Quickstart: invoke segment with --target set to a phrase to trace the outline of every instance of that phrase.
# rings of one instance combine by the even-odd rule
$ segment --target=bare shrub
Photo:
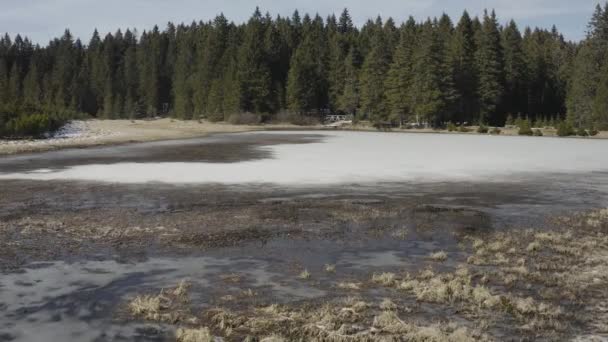
[[[232,124],[239,125],[253,125],[260,124],[262,119],[260,115],[247,112],[243,113],[233,114],[228,117],[228,122]]]

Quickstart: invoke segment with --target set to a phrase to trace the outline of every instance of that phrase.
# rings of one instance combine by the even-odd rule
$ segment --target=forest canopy
[[[357,119],[391,123],[418,122],[438,126],[454,123],[501,125],[515,117],[526,117],[530,120],[567,120],[575,127],[608,129],[608,4],[598,6],[589,24],[587,38],[580,42],[567,42],[554,26],[551,30],[526,28],[522,32],[515,22],[499,23],[494,12],[485,12],[482,17],[472,17],[466,12],[455,22],[447,15],[418,22],[411,17],[398,26],[392,18],[370,20],[359,29],[354,25],[346,8],[339,17],[301,16],[296,10],[291,17],[271,16],[256,9],[248,22],[236,25],[221,14],[211,21],[177,25],[170,23],[162,30],[156,27],[139,35],[136,30],[117,31],[102,38],[96,30],[87,44],[73,37],[69,30],[45,46],[34,45],[29,39],[17,35],[14,39],[6,35],[0,40],[0,135],[37,135],[79,112],[105,119],[169,116],[181,119],[227,120],[232,114],[253,113],[266,121],[281,118],[319,117],[325,113],[352,113]]]

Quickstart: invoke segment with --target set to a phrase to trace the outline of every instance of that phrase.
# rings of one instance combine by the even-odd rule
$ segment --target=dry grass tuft
[[[395,273],[386,272],[385,273],[375,274],[373,274],[372,278],[372,282],[379,284],[383,286],[389,287],[394,285],[397,279]]]
[[[241,282],[242,278],[242,276],[238,274],[234,273],[230,273],[232,274],[225,274],[220,276],[220,277],[224,282],[233,283],[237,283]]]
[[[325,272],[330,273],[335,273],[336,271],[336,265],[330,264],[326,264],[324,267]]]
[[[530,243],[529,243],[526,249],[527,252],[531,252],[530,253],[539,251],[541,247],[541,245],[539,242],[535,241]]]
[[[429,257],[432,260],[438,262],[443,262],[447,260],[448,256],[446,252],[442,251],[438,251],[438,252],[431,253]]]
[[[284,338],[278,335],[270,335],[272,336],[265,337],[260,340],[260,342],[286,342],[288,341]]]
[[[307,280],[311,278],[311,275],[307,269],[304,269],[299,275],[298,277],[301,279]]]
[[[141,296],[137,296],[128,304],[130,312],[135,316],[141,317],[147,320],[159,320],[161,310],[167,306],[161,302],[164,302],[164,298],[160,296],[145,295]]]
[[[172,290],[171,289],[173,296],[185,300],[187,300],[188,295],[188,292],[191,286],[191,284],[184,280],[183,280],[178,284],[179,285]]]
[[[174,288],[166,290],[161,290],[158,295],[143,295],[133,298],[128,304],[128,310],[133,316],[147,320],[174,323],[181,321],[195,322],[198,320],[190,314],[189,310],[186,306],[189,302],[188,290],[190,286],[187,282],[183,281]]]
[[[394,302],[387,298],[382,301],[379,306],[381,310],[388,311],[392,311],[397,309],[397,305]]]
[[[216,340],[211,334],[208,328],[190,329],[183,328],[179,328],[176,332],[176,342],[212,342]]]

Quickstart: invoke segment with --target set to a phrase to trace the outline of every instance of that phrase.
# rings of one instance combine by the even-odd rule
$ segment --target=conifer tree
[[[138,94],[139,82],[139,75],[137,59],[137,50],[136,45],[132,44],[126,49],[124,60],[124,74],[125,102],[124,109],[126,116],[132,119],[137,116],[139,98]]]
[[[390,120],[402,124],[412,113],[412,98],[410,93],[413,74],[412,72],[413,66],[413,57],[416,45],[417,27],[414,19],[411,16],[402,29],[400,40],[393,57],[393,60],[388,72],[385,84],[387,101],[390,112]]]
[[[454,83],[456,90],[459,95],[458,100],[455,105],[454,117],[453,118],[455,122],[470,122],[477,119],[478,115],[477,87],[478,81],[478,77],[475,62],[476,49],[475,36],[475,30],[469,14],[465,10],[454,32],[450,52],[450,59],[452,62],[452,68]]]
[[[2,57],[0,57],[0,103],[4,104],[8,102],[9,96],[9,71],[7,66],[6,59]]]
[[[139,82],[140,88],[139,93],[141,94],[143,107],[147,116],[151,117],[157,115],[159,104],[159,59],[160,51],[159,40],[160,36],[157,26],[153,31],[147,34],[145,31],[142,35],[142,48],[138,50],[138,62],[140,74]]]
[[[385,37],[380,33],[383,31],[377,29],[371,42],[371,49],[364,62],[362,68],[360,81],[361,87],[361,104],[362,114],[373,121],[384,121],[388,119],[388,114],[384,84],[389,67],[391,62],[388,44]],[[375,25],[381,28],[381,21]]]
[[[479,95],[480,116],[479,121],[484,123],[499,124],[505,121],[498,114],[498,109],[504,94],[504,63],[499,28],[494,10],[490,15],[485,12],[482,28],[479,37],[479,44],[476,56],[477,69],[479,73],[478,95]]]
[[[599,129],[604,130],[608,129],[608,63],[605,64],[601,72],[601,75],[595,97],[593,105],[593,120],[591,127],[595,129]]]
[[[113,93],[112,81],[109,77],[106,81],[106,87],[104,91],[104,99],[103,108],[104,112],[103,112],[105,120],[106,119],[114,119],[116,118],[115,113],[113,106],[115,105]]]
[[[173,88],[174,114],[177,118],[184,119],[191,119],[194,108],[192,101],[193,94],[191,77],[192,73],[192,67],[194,60],[194,49],[189,40],[188,37],[182,37],[182,40],[178,42],[178,46],[177,59],[175,65],[175,69],[173,77]]]
[[[11,68],[9,81],[8,86],[8,100],[14,104],[18,104],[21,96],[21,82],[19,68],[15,62]]]
[[[40,81],[37,64],[36,63],[32,63],[26,76],[23,83],[23,93],[24,103],[30,106],[36,107],[40,105],[41,93]]]
[[[427,21],[422,29],[421,38],[420,42],[413,56],[413,63],[412,70],[413,78],[410,86],[410,90],[412,98],[412,109],[416,116],[416,122],[424,122],[433,125],[440,125],[443,119],[447,116],[447,112],[454,99],[453,95],[454,89],[449,79],[451,76],[449,71],[445,70],[444,65],[444,52],[445,48],[437,30],[435,26],[431,21]]]
[[[522,44],[523,40],[515,22],[511,20],[507,27],[503,30],[502,38],[504,50],[505,68],[505,94],[503,100],[503,109],[505,113],[527,113],[527,80],[528,74],[526,62]]]
[[[304,114],[316,108],[317,102],[315,88],[317,79],[316,68],[313,57],[311,56],[312,46],[312,40],[306,39],[297,49],[292,59],[288,77],[287,90],[287,104],[289,109],[294,112],[300,114]]]
[[[246,112],[268,112],[271,108],[272,95],[271,90],[272,81],[269,67],[268,66],[264,49],[264,34],[265,30],[260,11],[258,7],[245,28],[243,43],[239,52],[239,66],[238,75],[240,94],[241,109]]]
[[[351,115],[356,116],[360,101],[360,95],[358,71],[356,66],[357,54],[352,47],[345,60],[344,73],[344,85],[338,101],[340,110]]]

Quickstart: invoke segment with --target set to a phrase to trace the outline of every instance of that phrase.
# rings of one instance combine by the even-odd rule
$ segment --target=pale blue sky
[[[231,20],[238,22],[246,21],[257,4],[263,12],[268,11],[272,14],[290,15],[296,8],[302,13],[318,13],[324,17],[331,13],[338,15],[344,7],[348,7],[355,22],[359,27],[369,18],[377,16],[392,17],[399,23],[412,14],[418,21],[430,16],[438,16],[446,11],[456,22],[465,8],[473,15],[481,14],[484,8],[495,8],[502,24],[513,17],[522,29],[526,26],[536,26],[550,28],[554,23],[567,39],[578,40],[584,37],[589,19],[597,3],[602,3],[606,0],[372,0],[344,0],[339,2],[326,0],[298,0],[294,1],[274,0],[259,0],[255,1],[243,0],[117,0],[2,0],[2,10],[0,14],[0,32],[7,32],[13,36],[17,33],[28,36],[35,42],[46,44],[50,39],[61,35],[65,28],[70,28],[74,35],[88,42],[92,32],[97,27],[102,34],[121,28],[134,27],[140,30],[148,29],[156,24],[163,28],[168,21],[189,23],[193,20],[207,20],[222,12]]]

